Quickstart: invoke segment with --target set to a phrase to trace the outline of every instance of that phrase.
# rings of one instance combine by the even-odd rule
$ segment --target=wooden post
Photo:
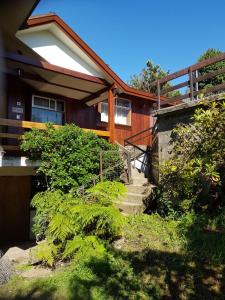
[[[131,166],[131,154],[129,153],[127,153],[127,166],[128,170],[127,168],[128,176],[128,183],[131,184],[132,183],[132,179]]]
[[[103,154],[102,156],[103,153],[101,149],[100,151],[100,180],[102,183],[103,179]]]
[[[158,105],[158,109],[162,108],[161,107],[161,103],[160,92],[161,94],[160,87],[160,83],[158,78],[157,80],[157,91]]]
[[[110,142],[113,143],[115,142],[115,116],[114,118],[115,110],[115,101],[112,89],[111,88],[108,92],[108,122],[109,126]]]
[[[195,100],[194,99],[194,95],[193,82],[193,75],[192,70],[190,67],[189,74],[190,87],[190,91],[191,101]]]

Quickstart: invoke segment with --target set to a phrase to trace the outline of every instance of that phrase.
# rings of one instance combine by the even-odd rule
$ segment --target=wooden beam
[[[16,139],[22,138],[22,135],[18,134],[8,133],[0,133],[0,138]]]
[[[192,70],[192,72],[200,69],[206,66],[211,65],[220,61],[225,60],[225,52],[216,56],[200,62],[190,66],[186,68],[168,75],[168,76],[159,79],[160,84],[173,80],[184,75],[188,74],[190,69]],[[149,87],[156,86],[157,86],[157,81],[155,81],[149,85],[151,86]]]
[[[108,87],[107,87],[105,88],[104,88],[97,92],[82,99],[82,101],[87,103],[88,102],[100,96],[101,94],[106,92],[107,90],[108,92]]]
[[[55,86],[64,88],[75,91],[81,92],[86,94],[89,95],[84,97],[86,97],[90,96],[92,92],[92,91],[82,89],[62,84],[51,82],[45,79],[39,75],[34,73],[24,72],[26,71],[22,70],[20,76],[19,74],[19,78],[26,80],[29,80],[37,82],[41,82],[41,83]],[[4,68],[0,68],[0,72],[7,74],[12,74],[10,75],[18,76],[18,72],[16,70],[5,67]]]
[[[36,59],[26,56],[10,52],[2,52],[1,50],[0,54],[0,58],[21,63],[25,65],[29,65],[33,67],[38,68],[49,71],[65,75],[82,80],[87,81],[101,85],[105,86],[109,84],[108,83],[105,79],[98,77],[93,76],[79,72],[54,65],[48,62],[44,61],[40,61]]]
[[[110,142],[114,143],[115,141],[115,116],[114,118],[115,112],[115,101],[112,89],[111,88],[108,92],[108,122],[109,126]]]
[[[31,129],[32,128],[36,128],[41,130],[46,129],[46,125],[45,123],[41,123],[26,121],[20,121],[8,119],[0,118],[0,126],[9,126],[14,127],[27,128]],[[100,130],[81,128],[85,131],[89,131],[93,132],[97,135],[99,136],[108,137],[110,136],[109,131],[102,131]],[[60,125],[53,125],[54,128],[58,128],[63,127]],[[5,136],[5,133],[4,134]]]
[[[2,150],[13,151],[19,151],[20,149],[20,147],[19,146],[9,145],[2,145],[0,146],[4,149]]]
[[[26,121],[21,121],[9,119],[0,118],[0,125],[4,126],[19,127],[23,128],[27,128],[31,129],[32,128],[42,129],[46,129],[46,125],[45,123],[41,123]],[[53,125],[54,128],[58,128],[62,126],[59,125]]]

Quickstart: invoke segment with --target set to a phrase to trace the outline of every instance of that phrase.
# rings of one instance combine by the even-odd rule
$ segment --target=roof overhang
[[[18,29],[23,25],[31,14],[35,7],[36,7],[40,0],[21,0],[17,1],[13,0],[3,0],[1,1],[0,2],[0,12],[1,10],[0,26],[1,30],[10,34],[15,34]]]
[[[21,80],[25,81],[27,83],[39,91],[49,93],[60,95],[77,100],[84,100],[88,97],[92,95],[99,95],[109,88],[108,82],[101,78],[96,77],[73,71],[56,66],[44,61],[39,61],[32,58],[25,56],[12,53],[1,53],[0,57],[4,62],[3,72],[8,73],[19,76]]]
[[[113,84],[117,86],[125,95],[133,96],[139,99],[149,100],[154,102],[157,101],[157,97],[154,95],[144,91],[137,90],[129,86],[119,78],[105,62],[85,43],[61,18],[54,14],[45,14],[47,15],[33,16],[28,19],[26,25],[23,26],[22,30],[27,29],[33,28],[37,26],[46,25],[46,24],[55,23],[59,27],[61,31],[65,33],[69,39],[75,43],[82,51],[84,51],[91,60],[96,63],[96,64],[106,76],[108,79],[109,84]]]

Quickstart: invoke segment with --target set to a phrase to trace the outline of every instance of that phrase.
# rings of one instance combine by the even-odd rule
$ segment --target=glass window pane
[[[54,100],[50,100],[50,108],[56,110],[56,101]]]
[[[47,122],[51,122],[55,124],[62,125],[63,123],[63,113],[61,112],[57,112],[55,111],[38,108],[34,108],[33,106],[32,111],[32,121],[37,122],[45,123]]]
[[[49,108],[49,100],[44,98],[38,97],[35,96],[33,101],[35,106],[39,106]]]
[[[108,122],[108,104],[104,102],[102,102],[101,105],[101,121],[106,122]]]
[[[130,108],[130,101],[129,100],[121,99],[117,99],[116,104],[118,106]]]

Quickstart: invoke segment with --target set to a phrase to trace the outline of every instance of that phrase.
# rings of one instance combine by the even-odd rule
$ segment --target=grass
[[[128,218],[123,230],[123,238],[116,249],[109,246],[106,254],[94,257],[85,255],[80,260],[61,270],[56,271],[52,277],[43,279],[27,280],[17,276],[8,283],[0,287],[0,299],[39,299],[68,300],[73,299],[80,300],[140,299],[179,299],[183,300],[190,299],[224,299],[225,291],[225,236],[223,232],[212,231],[208,232],[205,230],[206,222],[204,218],[190,214],[179,220],[166,220],[156,215],[140,215]]]

